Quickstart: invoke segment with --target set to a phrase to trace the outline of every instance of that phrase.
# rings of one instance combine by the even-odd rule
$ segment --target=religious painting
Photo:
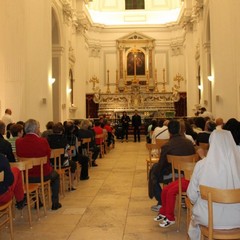
[[[135,53],[131,52],[129,52],[127,56],[127,75],[145,75],[145,54],[141,51],[139,51]]]

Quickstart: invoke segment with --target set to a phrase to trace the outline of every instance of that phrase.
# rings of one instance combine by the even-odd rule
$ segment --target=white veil
[[[225,189],[233,189],[240,188],[240,159],[239,152],[230,131],[222,130],[216,130],[211,133],[209,141],[210,147],[207,155],[205,159],[204,169],[203,169],[201,177],[199,181],[200,185],[205,185],[216,188]]]

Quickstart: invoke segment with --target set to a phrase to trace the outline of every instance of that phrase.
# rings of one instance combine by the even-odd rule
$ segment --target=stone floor
[[[182,210],[181,229],[178,233],[174,225],[166,229],[161,229],[158,224],[152,220],[156,213],[151,211],[149,208],[157,202],[148,198],[146,174],[146,165],[145,160],[147,153],[144,142],[139,143],[127,142],[122,143],[117,142],[115,148],[108,153],[103,159],[97,159],[98,167],[91,168],[89,172],[90,178],[88,181],[81,181],[76,185],[77,190],[72,192],[68,192],[64,198],[61,198],[62,208],[56,211],[48,210],[47,218],[43,216],[43,210],[41,209],[41,218],[37,221],[35,210],[32,210],[33,221],[33,225],[32,229],[29,228],[27,214],[26,216],[27,209],[24,209],[24,214],[22,218],[17,210],[15,212],[16,217],[14,221],[14,237],[18,240],[88,240],[92,239],[105,240],[151,240],[149,239],[173,240],[186,239],[186,211]],[[10,239],[8,229],[3,229],[0,234],[0,238],[5,240]]]

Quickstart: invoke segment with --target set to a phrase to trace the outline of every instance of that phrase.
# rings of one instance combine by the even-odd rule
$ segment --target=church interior
[[[200,107],[205,107],[216,118],[220,117],[225,121],[231,118],[240,119],[240,34],[238,30],[240,23],[240,0],[48,0],[1,0],[0,5],[0,27],[1,31],[0,44],[0,115],[3,116],[5,109],[11,108],[13,121],[25,121],[31,118],[39,120],[42,131],[48,121],[60,122],[79,119],[96,119],[103,115],[112,121],[116,121],[124,110],[131,117],[136,109],[144,121],[153,118],[186,118],[194,116]],[[161,229],[152,220],[156,214],[149,209],[155,202],[147,196],[148,189],[146,177],[146,154],[145,142],[131,143],[131,138],[129,143],[116,142],[116,147],[103,158],[98,160],[99,168],[90,168],[90,180],[78,183],[77,191],[68,193],[62,200],[63,208],[56,212],[48,211],[47,217],[41,216],[38,221],[33,213],[33,228],[29,229],[26,212],[21,216],[17,211],[14,225],[14,239],[30,239],[87,240],[92,238],[122,240],[149,239],[158,238],[164,240],[187,239],[186,210],[182,213],[180,231],[175,228]],[[10,239],[8,228],[0,233],[0,239]]]

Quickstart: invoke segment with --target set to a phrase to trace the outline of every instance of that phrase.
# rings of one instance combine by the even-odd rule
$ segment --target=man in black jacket
[[[132,117],[132,125],[134,129],[134,141],[135,143],[138,137],[138,142],[140,142],[140,135],[141,121],[141,117],[142,116],[138,115],[138,111],[136,110],[135,109],[135,113]]]

